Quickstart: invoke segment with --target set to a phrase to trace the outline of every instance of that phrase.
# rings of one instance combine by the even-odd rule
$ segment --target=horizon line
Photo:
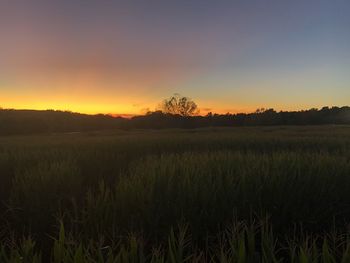
[[[0,106],[0,110],[6,110],[11,111],[9,110],[18,111],[44,111],[65,112],[75,114],[77,114],[93,116],[101,115],[108,116],[115,118],[125,118],[129,119],[138,116],[145,116],[149,112],[145,113],[136,114],[128,113],[91,113],[75,111],[70,110],[66,109],[65,110],[61,109],[44,109],[22,108],[4,108]],[[206,114],[199,114],[194,116],[205,116],[209,113],[220,115],[224,115],[229,114],[233,115],[240,114],[249,114],[256,113],[258,109],[259,110],[263,109],[264,110],[269,110],[271,109],[277,112],[298,112],[307,111],[315,109],[316,110],[320,110],[324,108],[328,108],[330,109],[335,108],[339,108],[350,107],[350,105],[337,106],[335,105],[329,106],[325,105],[327,106],[317,107],[311,107],[302,109],[294,110],[277,110],[272,107],[273,108],[269,107],[266,108],[262,107],[258,107],[255,111],[237,112],[232,113],[234,112],[219,113],[212,111],[206,111]],[[150,113],[160,111],[158,110],[152,110],[154,111],[149,111]]]

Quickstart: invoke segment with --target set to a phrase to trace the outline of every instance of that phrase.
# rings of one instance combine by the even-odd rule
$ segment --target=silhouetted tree
[[[189,98],[187,97],[182,96],[178,94],[175,94],[169,98],[164,100],[160,105],[160,109],[163,113],[167,113],[175,115],[179,115],[187,117],[188,116],[193,116],[198,114],[199,112],[198,108],[196,103]]]
[[[265,112],[265,108],[260,108],[256,109],[255,113],[257,114]]]

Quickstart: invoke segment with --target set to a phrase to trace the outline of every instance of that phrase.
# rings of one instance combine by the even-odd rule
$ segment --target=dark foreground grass
[[[114,132],[13,137],[0,137],[0,240],[0,262],[350,262],[350,126],[324,126],[320,127],[282,127]]]

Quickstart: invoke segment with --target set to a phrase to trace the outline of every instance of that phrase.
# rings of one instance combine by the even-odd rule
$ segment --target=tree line
[[[154,112],[149,112],[144,115],[130,118],[115,117],[108,115],[91,115],[60,111],[48,110],[44,111],[26,110],[18,110],[0,109],[0,135],[23,134],[76,132],[121,129],[151,129],[184,128],[223,127],[253,126],[272,125],[314,125],[337,124],[350,124],[350,106],[338,107],[324,107],[321,109],[312,109],[300,111],[280,111],[278,112],[273,109],[258,109],[255,113],[221,114],[209,113],[204,116],[199,115],[197,104],[187,97],[182,97],[177,94],[163,101]]]
[[[226,127],[276,125],[315,125],[338,124],[350,124],[350,107],[344,106],[346,107],[324,107],[321,109],[314,109],[299,111],[283,111],[277,112],[273,109],[267,109],[257,111],[253,113],[223,114],[215,114],[209,113],[205,116],[187,116],[175,115],[159,111],[153,112],[143,116],[135,116],[130,122],[131,127],[144,128],[189,128],[212,127]]]

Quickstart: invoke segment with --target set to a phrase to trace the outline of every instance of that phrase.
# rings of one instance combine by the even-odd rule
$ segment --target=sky
[[[116,1],[112,0],[62,0],[58,1],[36,0],[0,0],[0,107],[22,109],[46,109],[67,110],[92,114],[98,113],[113,114],[141,114],[156,107],[159,102],[175,93],[190,97],[199,105],[202,115],[210,111],[220,113],[250,112],[262,107],[280,110],[296,110],[329,106],[350,106],[350,1],[346,0],[135,0]]]

